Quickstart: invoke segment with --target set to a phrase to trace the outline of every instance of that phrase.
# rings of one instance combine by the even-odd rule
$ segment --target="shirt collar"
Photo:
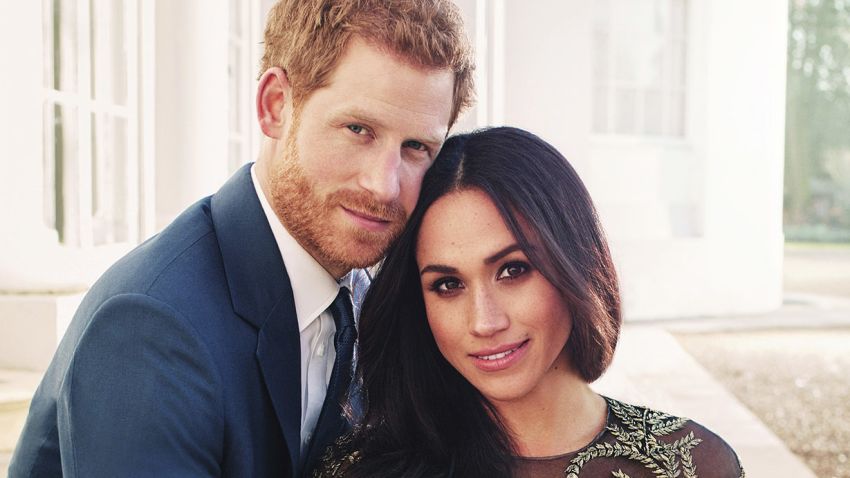
[[[300,332],[304,331],[334,300],[338,294],[340,285],[349,286],[350,275],[346,275],[339,283],[293,238],[283,226],[269,204],[261,187],[255,172],[255,164],[251,168],[251,175],[254,187],[283,259],[293,292],[296,312]]]

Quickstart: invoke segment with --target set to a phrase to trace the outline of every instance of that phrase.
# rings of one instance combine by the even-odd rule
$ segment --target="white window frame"
[[[599,28],[598,20],[600,16],[607,20],[605,32],[608,36],[607,47],[600,51],[596,41],[592,42],[594,49],[593,55],[604,55],[606,75],[604,79],[599,78],[594,65],[593,78],[593,94],[595,99],[601,90],[605,90],[606,99],[605,128],[599,129],[597,125],[597,101],[594,100],[592,109],[591,136],[594,141],[637,142],[655,142],[661,144],[679,144],[687,141],[691,133],[691,107],[690,100],[692,88],[692,36],[691,21],[693,6],[692,0],[669,0],[683,2],[682,37],[674,40],[681,44],[682,58],[678,60],[685,76],[681,85],[673,85],[672,57],[672,31],[665,32],[664,41],[665,42],[661,91],[662,95],[661,131],[657,133],[647,133],[645,125],[645,93],[646,86],[636,81],[623,81],[616,78],[618,33],[613,17],[616,13],[613,4],[617,0],[603,0],[594,3],[593,8],[606,8],[607,12],[596,12],[592,29],[595,37]],[[617,133],[616,122],[619,114],[616,98],[616,91],[621,88],[630,89],[636,92],[635,107],[633,113],[634,133]],[[682,99],[681,110],[678,114],[679,118],[678,133],[672,123],[674,114],[670,99],[671,94],[681,94]]]
[[[49,222],[51,209],[55,212],[55,185],[52,178],[56,160],[52,157],[54,141],[52,123],[54,106],[59,105],[75,112],[77,134],[73,153],[76,157],[71,179],[65,179],[65,228],[62,232],[64,245],[81,249],[113,249],[115,245],[120,248],[138,243],[143,236],[150,234],[153,221],[150,217],[153,209],[153,147],[152,126],[147,118],[142,116],[142,111],[152,113],[153,97],[152,83],[153,21],[153,2],[124,0],[124,22],[122,28],[127,51],[127,90],[126,105],[117,105],[106,99],[93,97],[91,71],[92,26],[90,22],[91,0],[76,0],[76,65],[77,83],[75,91],[63,91],[55,88],[47,80],[52,81],[53,30],[52,26],[53,2],[45,0],[42,14],[45,39],[44,51],[46,79],[43,90],[45,162],[45,215]],[[93,189],[92,177],[93,149],[99,147],[106,151],[110,148],[95,144],[92,139],[92,120],[103,117],[124,119],[126,125],[124,185],[127,199],[124,205],[127,230],[126,241],[107,240],[104,244],[95,244],[94,229],[95,213],[92,209]],[[47,225],[55,229],[55,223]],[[107,139],[100,135],[97,140]]]
[[[228,171],[232,173],[244,164],[255,160],[259,152],[260,138],[259,130],[255,117],[255,110],[253,99],[257,84],[257,72],[262,52],[261,40],[266,12],[261,10],[260,0],[228,0],[229,23],[228,32],[228,66],[229,70],[228,101],[228,150],[227,157]],[[234,50],[238,60],[234,62]],[[238,28],[234,28],[234,22],[238,23]]]

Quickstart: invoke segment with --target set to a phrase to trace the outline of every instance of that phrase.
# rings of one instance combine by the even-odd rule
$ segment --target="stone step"
[[[0,336],[0,369],[13,369],[43,371],[49,365],[56,348],[84,294],[80,293],[54,294],[8,294],[0,292],[0,328],[3,332]]]
[[[10,463],[11,457],[11,453],[7,452],[0,452],[0,478],[7,478],[8,474],[8,467]]]
[[[8,463],[3,463],[2,458],[7,458],[14,448],[25,421],[31,399],[40,381],[42,374],[38,372],[12,369],[0,369],[0,469],[4,472]]]

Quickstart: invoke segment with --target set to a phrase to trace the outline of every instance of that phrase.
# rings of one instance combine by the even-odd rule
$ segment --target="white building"
[[[782,204],[787,3],[774,0],[459,0],[478,53],[478,105],[462,119],[457,129],[503,123],[525,128],[552,142],[570,159],[589,186],[607,228],[621,277],[628,320],[751,313],[776,309],[781,302]],[[57,0],[41,2],[3,2],[0,6],[0,52],[4,62],[0,92],[0,144],[3,150],[0,186],[0,368],[43,370],[85,289],[109,263],[166,224],[191,202],[215,191],[238,166],[255,158],[260,140],[252,107],[264,18],[271,0]]]

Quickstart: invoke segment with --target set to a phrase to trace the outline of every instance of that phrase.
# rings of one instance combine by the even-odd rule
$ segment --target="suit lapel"
[[[301,396],[300,373],[300,339],[292,288],[278,247],[254,188],[248,164],[240,169],[212,198],[211,213],[214,227],[220,246],[234,311],[258,329],[256,357],[288,448],[293,476],[297,476],[300,451]]]
[[[300,366],[300,343],[294,305],[290,297],[289,303],[282,303],[272,311],[272,316],[278,320],[268,320],[258,333],[257,357],[273,404],[287,444],[293,471],[293,476],[297,476],[300,459],[300,445],[301,441],[300,428],[301,421]],[[294,323],[295,325],[294,333],[289,326]],[[285,318],[290,318],[293,320],[280,320]]]

